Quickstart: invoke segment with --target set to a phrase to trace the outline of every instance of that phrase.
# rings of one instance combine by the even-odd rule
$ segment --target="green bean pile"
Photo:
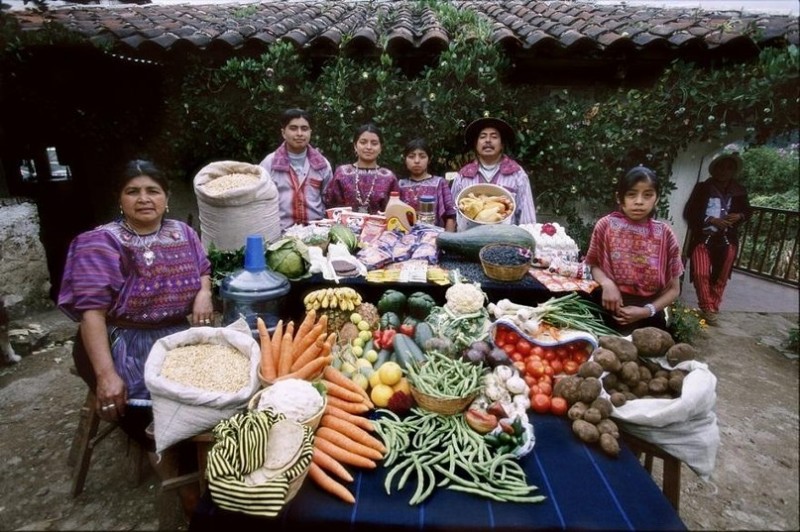
[[[451,399],[462,398],[480,392],[483,387],[483,365],[463,361],[457,358],[451,358],[437,351],[430,351],[427,355],[426,361],[421,364],[414,362],[407,364],[407,377],[411,385],[419,391],[429,396],[441,399]]]
[[[538,487],[527,484],[525,473],[513,454],[494,455],[482,437],[468,426],[463,414],[444,416],[414,408],[404,420],[386,408],[377,410],[383,415],[372,422],[387,448],[383,465],[388,469],[384,485],[387,495],[391,493],[394,484],[401,491],[411,478],[415,476],[416,488],[408,504],[414,505],[421,503],[431,495],[435,487],[443,487],[505,502],[541,502],[546,497],[532,494]]]

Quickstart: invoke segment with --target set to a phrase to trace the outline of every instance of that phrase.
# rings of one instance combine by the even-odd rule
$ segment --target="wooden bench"
[[[656,445],[624,432],[620,432],[621,437],[638,458],[644,457],[644,467],[652,476],[653,457],[661,459],[663,463],[662,474],[662,491],[675,510],[679,512],[680,496],[681,473],[682,461],[662,449]]]

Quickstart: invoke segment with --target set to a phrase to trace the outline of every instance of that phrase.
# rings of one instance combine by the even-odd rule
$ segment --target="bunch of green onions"
[[[534,307],[514,303],[507,299],[488,304],[488,310],[496,319],[503,318],[509,318],[520,326],[521,330],[531,335],[535,335],[542,323],[555,327],[584,331],[599,336],[608,335],[619,336],[618,332],[605,325],[602,317],[603,309],[593,302],[585,299],[573,292],[564,296],[550,299]]]

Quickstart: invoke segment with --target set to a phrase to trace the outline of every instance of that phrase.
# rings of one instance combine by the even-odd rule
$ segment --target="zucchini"
[[[376,370],[384,363],[392,359],[393,351],[389,349],[381,349],[378,353],[378,357],[372,367]]]
[[[417,323],[415,330],[414,341],[421,349],[425,349],[425,344],[427,341],[435,336],[435,334],[430,324],[424,321],[421,321]]]
[[[393,344],[396,360],[404,369],[412,359],[418,363],[424,362],[426,359],[425,355],[412,338],[403,334],[399,333],[394,336]]]
[[[501,224],[477,226],[461,232],[440,232],[435,239],[438,249],[458,255],[468,259],[478,261],[481,248],[489,244],[513,244],[529,248],[533,254],[535,250],[535,242],[530,232],[520,226]]]

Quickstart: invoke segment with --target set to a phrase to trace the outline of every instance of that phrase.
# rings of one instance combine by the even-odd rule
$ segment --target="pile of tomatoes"
[[[530,341],[511,328],[499,326],[495,329],[494,344],[505,351],[530,388],[531,408],[538,413],[551,413],[555,415],[566,415],[569,405],[564,398],[552,396],[553,385],[558,376],[575,374],[583,363],[587,361],[593,349],[593,344],[582,339],[551,346],[544,346]]]

